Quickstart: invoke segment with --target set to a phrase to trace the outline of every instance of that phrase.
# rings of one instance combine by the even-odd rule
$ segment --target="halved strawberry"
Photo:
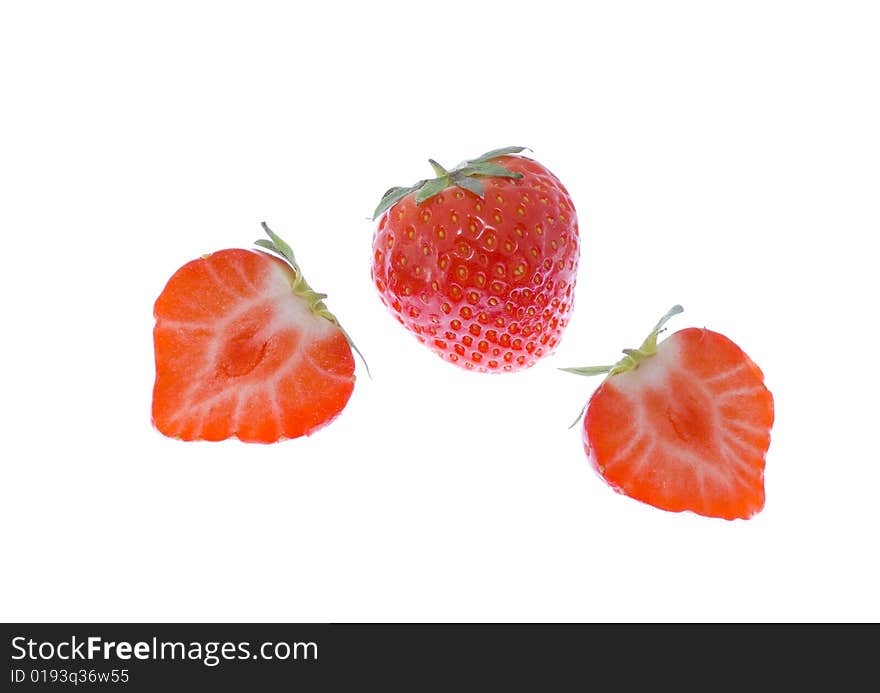
[[[562,369],[582,375],[609,374],[587,403],[583,423],[583,441],[590,460],[602,478],[618,492],[661,509],[675,512],[688,510],[701,515],[729,519],[748,519],[762,510],[765,502],[764,483],[765,458],[774,417],[773,397],[764,384],[762,371],[736,344],[723,335],[706,329],[688,328],[675,333],[658,344],[657,337],[668,319],[683,310],[676,305],[657,325],[639,349],[624,349],[625,357],[614,366]]]
[[[263,224],[271,241],[261,239],[256,243],[282,257],[255,250],[229,249],[211,253],[184,265],[171,277],[155,303],[154,341],[156,373],[152,404],[152,422],[162,434],[188,441],[201,440],[217,441],[233,437],[248,442],[268,443],[309,434],[330,422],[343,410],[352,393],[355,379],[352,349],[347,335],[323,303],[325,296],[312,290],[305,281],[289,246]]]

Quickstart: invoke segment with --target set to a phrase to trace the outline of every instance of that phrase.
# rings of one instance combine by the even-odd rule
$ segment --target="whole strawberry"
[[[556,348],[571,312],[579,255],[579,235],[576,211],[566,188],[547,168],[531,158],[519,156],[522,146],[494,150],[448,171],[431,159],[436,176],[407,188],[395,187],[386,192],[373,217],[379,219],[373,242],[372,278],[382,300],[396,318],[423,343],[445,359],[463,368],[485,372],[517,371],[533,365]]]

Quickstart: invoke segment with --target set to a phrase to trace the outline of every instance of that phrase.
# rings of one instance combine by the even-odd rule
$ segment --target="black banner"
[[[706,689],[716,683],[752,685],[774,671],[783,673],[791,681],[806,674],[813,684],[827,675],[839,691],[842,681],[865,670],[876,654],[880,630],[874,625],[744,624],[316,624],[5,624],[2,628],[6,660],[6,691],[65,690],[171,691],[180,690],[357,690],[369,684],[370,689],[418,691],[441,684],[453,690],[497,690],[503,683],[539,690],[567,690],[616,682],[628,688],[637,682]],[[711,672],[713,680],[705,681],[703,672]]]

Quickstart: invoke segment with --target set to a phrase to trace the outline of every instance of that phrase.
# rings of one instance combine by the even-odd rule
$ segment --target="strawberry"
[[[555,350],[571,312],[579,253],[579,233],[576,211],[566,188],[547,168],[531,158],[517,155],[523,147],[510,147],[489,152],[448,171],[430,159],[437,177],[406,187],[388,189],[372,218],[379,219],[373,240],[372,279],[385,306],[417,339],[446,360],[464,368],[484,372],[501,372],[525,369]]]
[[[773,397],[765,385],[762,371],[735,343],[722,334],[705,329],[689,328],[676,332],[658,344],[657,338],[667,320],[683,310],[676,305],[657,325],[639,349],[626,349],[624,358],[613,366],[561,369],[583,375],[609,373],[587,403],[583,421],[583,440],[587,455],[600,476],[617,492],[667,511],[692,511],[696,514],[727,519],[748,519],[762,510],[765,502],[764,483],[765,458],[774,417]]]
[[[269,239],[255,242],[275,254],[256,250],[232,249],[218,251],[187,263],[173,274],[155,303],[154,343],[156,372],[152,404],[152,422],[162,434],[188,441],[201,440],[220,441],[234,436],[245,442],[269,443],[310,434],[333,420],[343,410],[352,393],[355,380],[351,341],[322,301],[326,296],[313,291],[306,282],[289,246],[263,223]]]

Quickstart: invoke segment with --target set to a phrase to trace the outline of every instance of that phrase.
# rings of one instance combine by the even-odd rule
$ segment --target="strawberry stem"
[[[560,370],[578,375],[589,376],[603,374],[614,375],[636,369],[643,360],[657,353],[657,340],[659,335],[665,328],[665,324],[674,316],[683,312],[683,306],[676,304],[660,319],[638,349],[623,349],[624,357],[612,365],[560,368]],[[586,404],[576,419],[568,428],[574,427],[582,417],[586,409]]]
[[[449,177],[449,172],[441,165],[433,159],[428,159],[429,163],[434,170],[438,178]]]
[[[684,309],[681,305],[676,304],[659,320],[638,351],[642,354],[642,358],[655,354],[657,346],[657,339],[659,335],[663,330],[666,323],[673,317],[678,314],[682,313]]]
[[[522,178],[521,173],[511,171],[492,160],[498,157],[520,153],[528,148],[512,146],[489,151],[477,158],[465,161],[450,171],[432,159],[428,159],[437,177],[430,179],[424,179],[408,187],[392,187],[384,194],[373,214],[373,221],[411,193],[416,193],[416,204],[419,204],[435,196],[453,184],[482,198],[483,186],[479,179],[481,177],[503,177],[515,179]]]
[[[372,377],[366,360],[349,335],[336,318],[328,309],[323,300],[327,298],[327,294],[317,292],[306,282],[302,271],[295,258],[292,248],[280,237],[269,228],[266,222],[261,222],[262,227],[271,240],[261,239],[256,240],[255,244],[272,252],[287,261],[294,271],[294,277],[292,288],[294,294],[306,301],[312,312],[330,321],[342,332],[353,351],[359,356],[365,367],[368,377]]]
[[[623,349],[624,357],[613,365],[582,367],[560,368],[561,370],[579,375],[589,376],[601,374],[608,374],[613,375],[635,369],[645,359],[655,354],[657,350],[657,338],[670,318],[684,311],[682,305],[675,305],[660,319],[638,349]]]

